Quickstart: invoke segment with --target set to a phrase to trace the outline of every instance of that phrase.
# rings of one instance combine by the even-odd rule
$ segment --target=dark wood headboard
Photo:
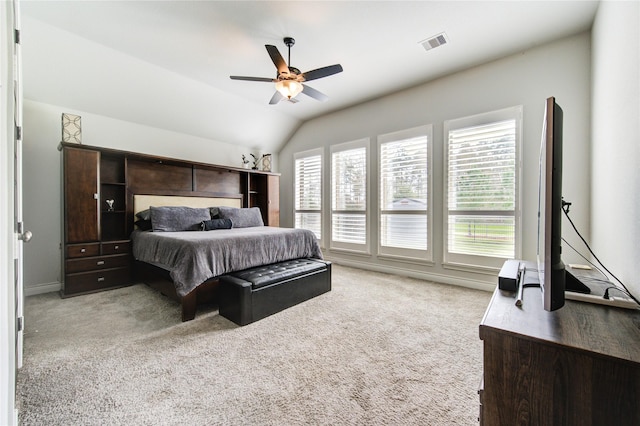
[[[133,199],[133,212],[136,214],[153,206],[170,206],[207,207],[227,206],[230,207],[241,207],[242,201],[240,197],[213,197],[164,195],[134,194]]]
[[[116,198],[116,205],[124,206],[126,213],[126,224],[110,223],[103,223],[103,231],[117,237],[127,238],[134,229],[134,194],[220,198],[239,200],[242,207],[260,207],[265,225],[279,226],[279,174],[276,173],[203,163],[85,145],[61,143],[61,146],[100,152],[100,179],[104,193],[101,198]]]

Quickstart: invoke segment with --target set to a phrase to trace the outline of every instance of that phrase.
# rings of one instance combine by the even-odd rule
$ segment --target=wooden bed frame
[[[201,284],[188,294],[182,297],[177,294],[174,283],[168,271],[160,267],[144,262],[134,260],[134,276],[137,281],[142,282],[157,290],[162,294],[180,303],[182,311],[181,318],[183,322],[194,319],[197,311],[197,306],[217,301],[219,281],[217,277],[211,278]],[[133,194],[133,216],[139,212],[147,209],[151,206],[174,206],[207,207],[223,206],[242,207],[242,199],[240,194],[236,197],[210,197],[166,195]]]
[[[134,276],[136,280],[142,282],[166,296],[180,303],[181,307],[181,320],[184,322],[194,319],[197,311],[197,306],[210,303],[217,301],[217,297],[219,282],[217,277],[212,278],[201,284],[185,296],[181,297],[177,294],[174,284],[167,270],[161,268],[144,262],[134,260]]]
[[[186,205],[205,207],[224,205],[243,207],[260,207],[265,226],[279,227],[279,173],[172,158],[94,146],[62,143],[59,148],[63,153],[65,176],[73,176],[65,181],[65,195],[64,212],[64,231],[73,223],[74,235],[73,244],[67,244],[66,234],[64,238],[63,286],[61,294],[65,297],[110,289],[133,284],[132,269],[136,280],[157,288],[183,305],[183,320],[194,318],[196,304],[210,300],[215,291],[217,280],[203,283],[197,291],[184,297],[178,297],[168,273],[161,268],[136,262],[130,256],[130,237],[135,227],[135,213],[146,208],[142,205]],[[117,249],[121,252],[118,265],[108,266],[104,264]],[[77,260],[83,257],[92,258],[101,263],[77,265]],[[70,260],[81,273],[66,270]],[[116,208],[107,210],[106,199],[113,200]],[[90,251],[83,254],[87,249],[75,243],[91,244]],[[67,161],[69,151],[74,153],[74,161]],[[76,287],[67,285],[72,274]],[[134,208],[134,196],[140,201],[136,211]],[[67,182],[81,182],[71,188]],[[109,273],[106,277],[102,275],[107,268]],[[152,197],[165,196],[164,200]]]

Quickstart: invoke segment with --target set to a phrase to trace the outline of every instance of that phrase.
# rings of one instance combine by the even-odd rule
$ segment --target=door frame
[[[14,281],[16,308],[17,333],[16,340],[16,365],[19,370],[22,366],[23,356],[24,317],[23,313],[24,303],[24,252],[23,247],[25,242],[30,241],[31,235],[25,238],[28,233],[25,229],[23,214],[23,149],[23,128],[22,105],[23,101],[22,86],[22,69],[20,35],[21,30],[20,19],[20,0],[13,0],[14,8],[13,12],[14,40],[13,46],[14,50],[14,70],[13,81],[14,105],[13,109],[14,123],[14,215],[14,231],[16,248],[14,254]]]
[[[0,215],[0,284],[0,424],[14,425],[18,422],[16,406],[16,379],[17,369],[20,363],[18,359],[18,344],[17,320],[18,306],[22,307],[21,292],[16,292],[16,275],[22,262],[17,260],[23,244],[18,238],[15,207],[16,197],[15,188],[16,136],[14,124],[16,108],[14,100],[22,95],[19,91],[15,92],[15,80],[18,70],[14,55],[15,51],[15,28],[19,0],[0,2],[0,52],[2,56],[0,63],[0,171]]]

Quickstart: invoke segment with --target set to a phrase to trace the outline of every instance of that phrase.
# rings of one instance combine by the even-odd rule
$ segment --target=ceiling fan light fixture
[[[316,69],[303,73],[298,69],[290,65],[291,47],[296,41],[290,37],[285,37],[284,41],[289,50],[289,63],[286,62],[275,45],[265,45],[266,50],[277,69],[277,74],[276,78],[253,77],[237,76],[229,76],[233,80],[238,80],[275,83],[276,91],[269,102],[270,106],[276,104],[282,100],[286,99],[293,103],[297,102],[296,96],[301,92],[310,97],[322,102],[326,101],[329,98],[324,94],[302,83],[322,78],[342,72],[344,68],[339,64],[331,65]]]
[[[276,83],[276,88],[285,98],[291,99],[301,93],[303,89],[303,85],[297,81],[293,80],[281,80]]]

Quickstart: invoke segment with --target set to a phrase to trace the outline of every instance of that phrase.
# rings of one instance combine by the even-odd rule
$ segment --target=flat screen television
[[[548,311],[558,310],[565,305],[565,291],[574,291],[582,293],[590,293],[590,289],[565,269],[565,265],[562,260],[562,226],[563,204],[562,191],[563,135],[563,110],[556,102],[553,96],[546,100],[540,151],[538,201],[538,234],[537,257],[538,273],[544,309]]]

